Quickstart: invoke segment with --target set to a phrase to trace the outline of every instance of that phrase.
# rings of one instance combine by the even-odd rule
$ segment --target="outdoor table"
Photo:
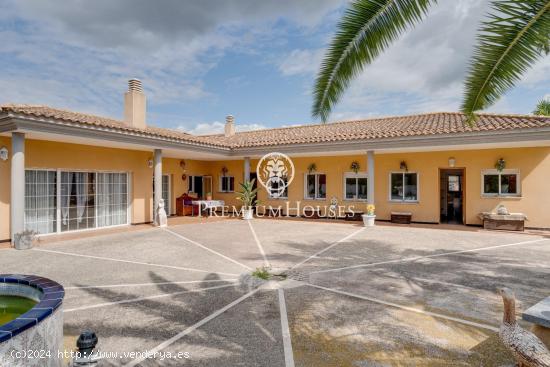
[[[225,206],[225,202],[222,200],[194,200],[196,201],[192,201],[192,205],[195,205],[199,207],[199,215],[200,215],[205,211],[208,209],[213,209],[222,208]]]

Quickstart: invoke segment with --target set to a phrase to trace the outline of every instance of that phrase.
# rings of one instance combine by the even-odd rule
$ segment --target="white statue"
[[[167,225],[167,215],[164,208],[165,204],[164,203],[164,199],[161,198],[159,202],[159,203],[155,217],[155,225],[161,227],[166,227]]]

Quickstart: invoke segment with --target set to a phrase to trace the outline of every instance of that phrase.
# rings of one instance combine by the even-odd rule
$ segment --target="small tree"
[[[535,110],[533,112],[534,115],[545,116],[550,116],[550,99],[543,99],[538,102],[538,103]]]
[[[238,194],[237,199],[242,202],[243,209],[247,210],[250,209],[258,204],[258,202],[256,198],[258,189],[254,189],[255,178],[250,181],[246,181],[240,184],[241,190]]]

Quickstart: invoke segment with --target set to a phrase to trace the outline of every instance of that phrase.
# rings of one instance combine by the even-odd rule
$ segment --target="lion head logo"
[[[258,163],[257,172],[258,180],[262,186],[264,186],[272,198],[278,198],[284,196],[287,187],[289,186],[293,179],[294,173],[294,166],[292,161],[289,157],[282,153],[270,153],[263,156]]]

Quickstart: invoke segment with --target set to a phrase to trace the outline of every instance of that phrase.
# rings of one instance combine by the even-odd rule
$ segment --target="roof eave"
[[[156,148],[163,149],[190,149],[197,151],[214,154],[228,155],[230,151],[230,147],[217,146],[199,142],[187,141],[173,137],[165,137],[152,133],[142,132],[135,130],[126,130],[98,125],[76,123],[64,120],[7,113],[0,116],[0,132],[6,132],[18,130],[31,132],[55,134],[83,138],[100,139],[109,141],[142,146],[145,145],[150,146],[152,150]]]
[[[263,146],[234,148],[229,155],[236,156],[253,156],[275,150],[282,153],[291,154],[316,153],[325,152],[329,149],[334,152],[378,150],[382,151],[399,150],[406,148],[413,148],[448,147],[470,145],[515,143],[519,142],[550,141],[550,128],[531,128],[482,132],[472,132],[432,135],[412,136],[389,138],[366,139],[294,144],[267,145]]]

